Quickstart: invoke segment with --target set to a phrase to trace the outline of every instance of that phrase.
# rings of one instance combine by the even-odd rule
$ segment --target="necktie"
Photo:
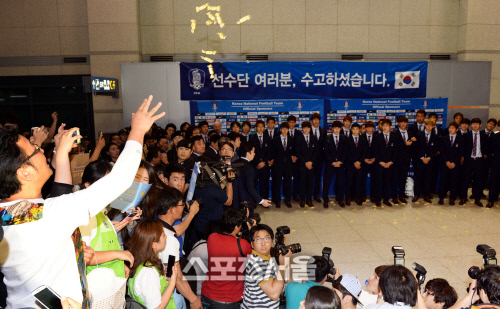
[[[357,149],[358,143],[358,137],[355,137],[355,145]]]
[[[261,148],[263,143],[262,142],[262,136],[259,136],[259,140],[260,146]]]
[[[293,139],[293,131],[295,130],[292,130],[291,132],[291,136]]]
[[[346,137],[349,137],[349,132],[350,131],[346,130],[345,129]]]
[[[271,131],[269,131],[269,134],[272,140],[273,137],[273,132]]]
[[[427,146],[429,142],[429,135],[431,134],[427,133],[426,134],[426,142]]]
[[[315,129],[315,135],[318,140],[319,140],[318,133],[318,129]]]
[[[368,139],[369,147],[371,147],[371,136],[368,136]]]
[[[339,137],[335,136],[335,144],[336,150],[338,147],[338,138]]]
[[[419,124],[419,131],[423,131],[423,125]]]
[[[473,146],[472,157],[475,158],[477,153],[477,133],[474,133]]]
[[[286,142],[286,138],[284,138],[283,141],[283,150],[286,151],[287,146]]]
[[[451,144],[453,147],[454,140],[454,136],[451,136]]]
[[[386,148],[388,145],[388,135],[386,134],[384,134],[385,136]]]
[[[308,149],[309,147],[309,139],[307,135],[306,137],[306,141]]]
[[[491,131],[489,132],[487,132],[488,137],[490,137]]]

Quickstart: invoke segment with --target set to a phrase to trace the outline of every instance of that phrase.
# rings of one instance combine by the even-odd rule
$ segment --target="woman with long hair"
[[[103,150],[104,150],[101,154],[102,157],[112,165],[116,162],[120,154],[120,149],[118,145],[112,142],[106,145]]]
[[[158,255],[162,251],[165,249],[167,239],[160,222],[153,220],[143,220],[136,225],[134,233],[129,243],[130,250],[134,258],[134,264],[130,271],[130,278],[128,282],[128,293],[133,298],[148,309],[175,309],[175,304],[173,294],[177,276],[177,269],[173,266],[171,278],[166,278],[166,271]]]

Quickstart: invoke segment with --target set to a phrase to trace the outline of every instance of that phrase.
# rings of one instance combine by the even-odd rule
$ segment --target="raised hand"
[[[75,132],[79,129],[77,128],[73,128],[65,131],[60,138],[60,141],[57,150],[59,152],[69,153],[73,147],[74,143],[78,138],[83,138],[81,137],[83,136],[79,135],[72,136],[74,132]]]
[[[161,101],[153,108],[149,112],[149,109],[153,96],[151,95],[146,99],[145,99],[138,109],[137,112],[132,114],[131,129],[129,136],[129,140],[134,140],[142,144],[144,135],[151,127],[155,121],[161,118],[165,115],[165,111],[155,116],[155,114],[162,105]]]

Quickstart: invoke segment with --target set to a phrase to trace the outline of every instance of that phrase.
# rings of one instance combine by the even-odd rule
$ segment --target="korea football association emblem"
[[[195,90],[199,90],[204,87],[205,77],[205,72],[202,70],[198,68],[194,69],[189,70],[189,86],[195,89]]]
[[[345,109],[349,108],[349,101],[345,100],[347,101],[344,101],[344,107]]]

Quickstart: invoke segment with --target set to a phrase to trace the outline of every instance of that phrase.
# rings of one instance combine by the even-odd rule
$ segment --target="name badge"
[[[457,144],[454,146],[458,148],[460,146]]]

